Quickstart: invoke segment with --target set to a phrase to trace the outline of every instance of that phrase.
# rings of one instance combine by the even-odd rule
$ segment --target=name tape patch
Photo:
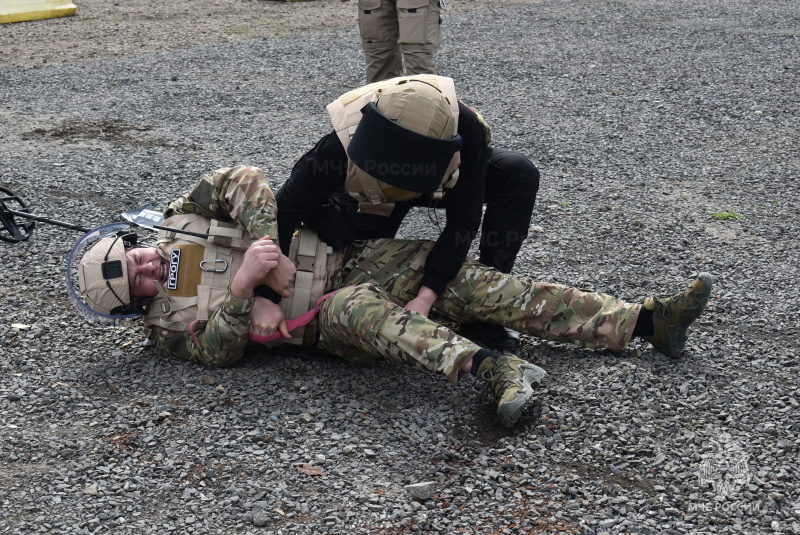
[[[176,290],[178,287],[178,274],[180,262],[181,250],[177,248],[173,248],[171,252],[170,257],[169,270],[167,286],[168,290]]]

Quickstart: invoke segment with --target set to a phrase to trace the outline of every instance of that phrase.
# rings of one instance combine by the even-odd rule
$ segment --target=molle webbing
[[[212,221],[194,214],[173,216],[164,222],[165,226],[211,235],[210,240],[169,231],[160,231],[158,243],[161,252],[169,261],[175,250],[180,250],[182,259],[177,271],[178,277],[175,289],[165,288],[157,283],[158,295],[148,307],[145,316],[145,330],[161,329],[166,337],[170,332],[185,332],[189,324],[195,320],[206,321],[222,306],[227,296],[230,283],[242,264],[247,247],[251,243],[249,236],[244,230],[222,222]],[[304,228],[291,242],[289,258],[298,267],[294,282],[288,289],[292,297],[282,299],[280,306],[286,319],[294,319],[312,309],[324,292],[328,269],[327,262],[332,251],[310,228]],[[281,339],[267,345],[278,345],[284,343],[299,345],[312,345],[316,336],[316,319],[308,324],[292,330],[292,339]],[[199,281],[194,291],[181,280]],[[205,248],[203,252],[195,250],[200,244]],[[225,242],[235,247],[219,245]]]
[[[291,297],[282,299],[281,306],[286,319],[294,319],[315,307],[317,301],[324,293],[327,276],[327,262],[332,250],[325,242],[321,241],[316,233],[308,227],[304,227],[299,234],[292,239],[290,246],[289,259],[293,261],[297,269],[293,286],[290,290]],[[292,339],[282,339],[281,342],[297,345],[310,345],[314,343],[316,335],[316,319],[305,325],[292,330]]]
[[[196,233],[210,235],[208,239],[167,230],[159,231],[158,248],[167,261],[172,274],[173,264],[177,267],[177,282],[173,285],[169,279],[166,289],[158,285],[159,294],[147,309],[145,316],[145,329],[160,328],[170,331],[184,331],[190,322],[197,320],[206,321],[224,302],[232,278],[241,266],[250,238],[245,230],[232,224],[211,220],[195,214],[182,214],[168,218],[163,225]]]

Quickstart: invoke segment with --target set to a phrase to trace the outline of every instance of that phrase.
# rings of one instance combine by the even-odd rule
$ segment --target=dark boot
[[[687,331],[689,327],[703,312],[707,304],[713,284],[713,277],[708,273],[703,272],[699,274],[693,282],[686,290],[679,292],[668,298],[651,297],[646,299],[643,308],[653,312],[653,335],[641,337],[646,341],[650,342],[658,351],[671,358],[678,358],[684,348],[687,338]]]

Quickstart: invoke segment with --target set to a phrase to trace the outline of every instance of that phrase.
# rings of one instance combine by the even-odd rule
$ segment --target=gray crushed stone
[[[502,429],[470,377],[456,386],[423,371],[383,362],[365,366],[255,354],[233,369],[208,369],[167,358],[142,344],[136,322],[114,327],[94,324],[75,314],[66,296],[62,270],[77,233],[41,223],[28,243],[0,245],[0,533],[266,533],[270,534],[365,533],[670,533],[800,533],[800,389],[798,385],[798,202],[799,3],[774,0],[622,2],[563,0],[447,16],[440,72],[456,79],[463,100],[480,110],[493,126],[495,145],[523,151],[542,169],[542,185],[529,238],[516,265],[517,273],[634,299],[677,291],[698,271],[711,271],[718,280],[707,314],[694,327],[684,357],[671,362],[638,341],[620,355],[524,337],[524,355],[549,371],[549,380],[513,430]],[[329,129],[323,105],[363,80],[363,67],[356,30],[347,29],[173,51],[127,59],[0,70],[0,185],[23,194],[36,213],[93,227],[117,219],[119,213],[149,202],[161,208],[206,170],[243,163],[259,165],[278,187],[296,159]],[[403,228],[408,236],[435,236],[424,212]],[[433,495],[416,499],[404,487],[433,481]],[[724,211],[744,219],[714,219]]]

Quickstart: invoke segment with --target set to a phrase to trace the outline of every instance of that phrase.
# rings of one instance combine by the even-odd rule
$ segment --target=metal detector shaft
[[[83,232],[88,232],[92,229],[48,218],[14,210],[6,209],[5,213],[37,221],[51,224],[63,227],[64,228],[76,230]],[[199,233],[157,225],[153,225],[154,229],[169,231],[208,239],[209,235],[207,234]]]
[[[51,224],[66,228],[85,232],[89,232],[91,229],[84,227],[48,218],[10,209],[6,209],[4,212],[12,215],[26,218],[32,220]]]
[[[35,215],[28,212],[28,207],[20,197],[10,190],[0,187],[0,192],[8,196],[0,196],[0,241],[17,242],[27,240],[31,235],[34,229],[35,221],[56,225],[65,228],[88,233],[94,230],[81,226],[56,220],[51,218]],[[149,226],[131,221],[131,225],[162,230],[208,239],[208,234],[199,233],[155,225]],[[19,217],[31,220],[30,222],[18,224],[13,218]],[[13,203],[22,209],[16,210],[9,208],[9,203]]]

